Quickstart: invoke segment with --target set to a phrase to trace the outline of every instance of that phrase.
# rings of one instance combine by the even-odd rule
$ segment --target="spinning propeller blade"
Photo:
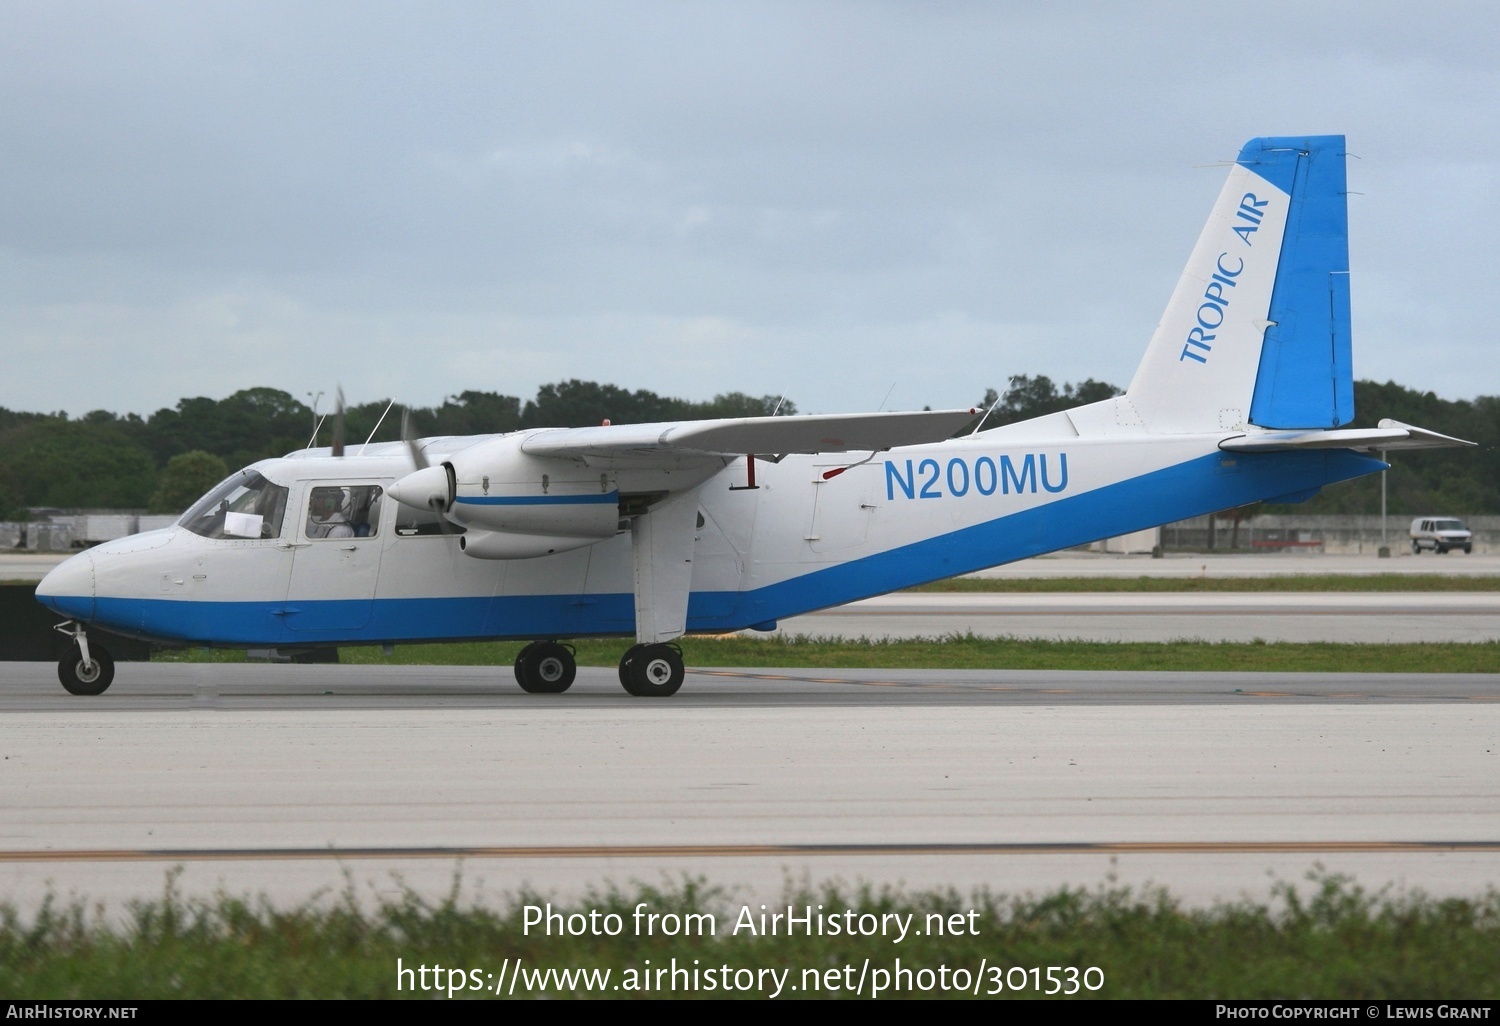
[[[343,457],[345,453],[345,401],[341,386],[337,390],[334,431],[331,455],[337,457]]]

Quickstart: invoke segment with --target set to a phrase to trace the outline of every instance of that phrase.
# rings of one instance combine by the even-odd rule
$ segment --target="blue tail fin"
[[[1351,421],[1354,415],[1351,349],[1345,149],[1344,136],[1258,138],[1246,144],[1236,162],[1291,196],[1267,321],[1272,322],[1264,337],[1249,417],[1250,422],[1266,428],[1334,428]]]

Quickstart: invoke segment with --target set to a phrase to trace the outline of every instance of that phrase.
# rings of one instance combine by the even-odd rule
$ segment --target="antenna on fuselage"
[[[365,450],[372,440],[375,434],[394,405],[394,399],[391,399],[378,421],[361,447],[361,456],[365,455]]]
[[[977,434],[989,416],[1004,398],[1003,396],[999,396],[986,410],[970,434]]]

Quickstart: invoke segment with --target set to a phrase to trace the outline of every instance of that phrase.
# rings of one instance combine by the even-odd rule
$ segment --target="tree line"
[[[185,398],[146,417],[95,410],[78,417],[0,409],[0,519],[19,519],[35,508],[123,508],[177,513],[231,470],[313,444],[331,445],[335,418],[324,408],[316,435],[314,409],[286,392],[253,387],[218,400],[204,397]],[[1450,402],[1393,383],[1355,382],[1357,426],[1370,426],[1385,416],[1479,442],[1481,449],[1393,454],[1388,505],[1392,513],[1500,514],[1500,396]],[[482,434],[530,428],[616,424],[796,413],[796,405],[778,397],[729,392],[702,403],[575,379],[542,386],[531,400],[484,391],[467,391],[446,398],[440,406],[409,410],[415,436]],[[1059,385],[1047,377],[1018,375],[1003,390],[991,389],[974,405],[990,412],[984,426],[993,428],[1121,394],[1114,385],[1093,380]],[[346,444],[399,440],[403,410],[382,401],[349,404],[343,420]],[[1368,478],[1335,486],[1295,510],[1328,513],[1374,513],[1379,511],[1379,479]]]
[[[17,412],[0,407],[0,519],[20,519],[29,508],[124,508],[177,513],[233,469],[308,446],[332,444],[337,420],[327,399],[318,412],[285,391],[253,387],[218,400],[205,397],[185,398],[146,417],[95,410],[74,419],[60,413]],[[753,397],[736,391],[697,402],[576,379],[542,386],[531,401],[480,390],[447,397],[439,407],[409,409],[412,434],[417,437],[508,432],[524,428],[582,426],[603,422],[632,423],[704,418],[758,416],[795,413],[795,405],[774,396]],[[342,420],[346,444],[400,440],[403,410],[382,400],[348,405]]]

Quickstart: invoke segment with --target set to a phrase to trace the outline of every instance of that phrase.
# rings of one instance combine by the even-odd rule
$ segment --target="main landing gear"
[[[639,697],[666,697],[675,694],[681,686],[685,677],[685,668],[680,649],[674,643],[635,644],[622,656],[619,666],[619,678],[627,693]]]
[[[83,625],[70,621],[54,626],[56,630],[73,638],[73,642],[58,664],[58,675],[63,688],[72,695],[93,696],[101,694],[108,689],[114,678],[114,662],[107,650],[100,644],[90,643]]]
[[[535,694],[559,694],[565,692],[572,684],[576,676],[576,662],[573,650],[569,647],[553,641],[539,641],[525,646],[517,656],[514,665],[516,679],[524,691]]]
[[[685,667],[679,646],[668,643],[634,645],[625,652],[619,664],[619,680],[629,694],[640,697],[666,697],[677,693],[685,678]],[[534,694],[559,694],[567,691],[575,680],[577,667],[573,648],[554,641],[539,641],[526,645],[516,657],[514,668],[516,679],[524,691]]]

